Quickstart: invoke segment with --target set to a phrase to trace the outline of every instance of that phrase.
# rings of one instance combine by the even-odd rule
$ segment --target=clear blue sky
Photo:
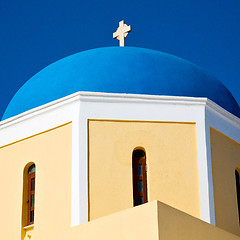
[[[126,23],[132,25],[133,30],[128,36],[126,41],[127,45],[154,49],[172,54],[188,60],[202,67],[220,80],[232,93],[240,105],[240,0],[234,0],[146,0],[117,0],[37,0],[33,1],[19,0],[0,0],[0,80],[1,84],[0,91],[0,119],[8,103],[17,90],[31,77],[46,66],[62,58],[77,52],[98,47],[118,45],[118,41],[112,38],[112,33],[118,28],[118,22],[124,19]]]

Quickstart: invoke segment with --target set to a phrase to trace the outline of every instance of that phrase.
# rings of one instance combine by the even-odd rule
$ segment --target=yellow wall
[[[197,155],[196,138],[196,126],[192,123],[146,122],[112,121],[107,121],[89,120],[89,206],[90,220],[128,208],[133,207],[132,171],[132,152],[136,147],[140,146],[145,148],[148,168],[147,174],[148,188],[148,201],[156,200],[156,199],[175,207],[196,217],[200,217]]]
[[[0,154],[1,166],[0,170],[1,198],[0,210],[1,216],[1,239],[5,239],[12,240],[21,239],[21,231],[23,240],[26,231],[22,229],[26,223],[24,219],[22,224],[22,211],[23,187],[23,173],[25,165],[33,161],[36,165],[35,212],[34,232],[33,235],[34,239],[44,239],[46,234],[53,234],[62,229],[62,230],[70,228],[71,220],[71,169],[72,135],[71,137],[72,127],[70,123],[48,131],[0,148]]]
[[[214,197],[215,207],[216,225],[226,230],[236,234],[240,236],[240,231],[238,215],[237,198],[236,191],[235,170],[237,167],[240,168],[240,144],[234,141],[213,129],[211,127],[210,131],[211,137],[211,155],[212,163],[213,181]]]

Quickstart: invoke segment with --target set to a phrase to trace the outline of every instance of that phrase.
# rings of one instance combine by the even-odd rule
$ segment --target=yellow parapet
[[[239,240],[240,238],[217,227],[213,226],[187,214],[169,206],[158,201],[154,201],[136,207],[118,212],[72,228],[64,232],[59,229],[59,232],[54,235],[43,234],[40,238],[34,238],[34,240],[42,239],[47,240],[51,240],[55,239],[60,240],[75,240],[79,239],[96,240],[102,239],[107,240],[127,240],[131,239],[144,240],[192,240]]]

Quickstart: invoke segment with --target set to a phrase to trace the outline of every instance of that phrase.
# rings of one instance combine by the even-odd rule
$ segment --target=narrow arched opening
[[[33,162],[29,162],[24,168],[23,175],[23,192],[22,211],[22,225],[23,227],[31,225],[35,224],[34,223],[34,215],[35,195],[35,183],[36,167],[34,163]]]
[[[27,202],[28,206],[27,217],[27,224],[30,225],[34,223],[34,214],[35,196],[35,173],[36,169],[35,164],[33,164],[29,167],[28,172],[28,191],[27,189],[28,194],[28,198]]]
[[[146,163],[146,155],[144,150],[140,149],[137,149],[133,151],[132,156],[132,161],[133,189],[133,194],[134,206],[136,206],[147,202],[148,201],[147,194],[147,182]]]
[[[239,222],[240,224],[240,184],[239,180],[240,182],[239,172],[236,168],[235,170],[235,174],[236,186],[237,199],[238,209]]]

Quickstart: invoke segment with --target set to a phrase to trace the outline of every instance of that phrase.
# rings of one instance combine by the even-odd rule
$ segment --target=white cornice
[[[212,110],[221,115],[221,116],[240,124],[240,118],[237,117],[231,113],[220,106],[209,99],[207,99],[206,103],[206,107],[211,110]]]
[[[193,97],[171,96],[154,95],[134,94],[128,94],[110,93],[90,92],[86,92],[80,91],[75,93],[43,105],[32,109],[12,117],[7,119],[0,122],[0,128],[11,125],[30,117],[40,114],[44,112],[72,102],[80,100],[81,101],[86,101],[93,102],[91,101],[104,102],[126,102],[137,103],[135,102],[142,103],[157,103],[161,102],[163,104],[169,104],[192,105],[204,105],[227,118],[231,120],[240,124],[240,119],[226,110],[221,107],[209,99],[201,97]]]

